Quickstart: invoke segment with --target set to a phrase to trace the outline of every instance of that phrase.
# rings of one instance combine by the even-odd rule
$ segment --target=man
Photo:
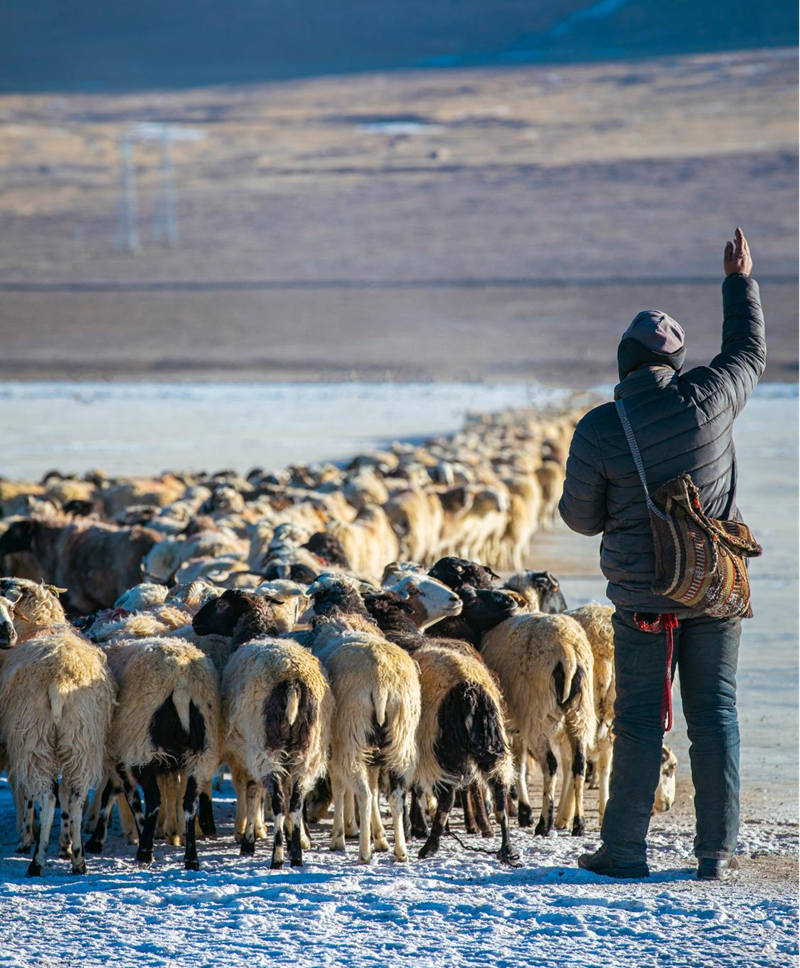
[[[674,637],[683,708],[688,728],[696,817],[695,851],[700,879],[722,879],[733,865],[739,818],[739,736],[735,697],[735,680],[740,632],[740,619],[717,620],[686,609],[650,591],[654,576],[653,547],[644,493],[614,402],[590,410],[578,423],[570,448],[560,514],[570,528],[586,536],[602,533],[601,564],[614,610],[616,692],[614,753],[609,800],[602,825],[600,850],[580,857],[579,866],[612,877],[647,877],[646,836],[660,768],[663,733],[667,638],[663,617],[674,613],[679,621]],[[748,244],[740,227],[724,252],[722,349],[709,365],[682,372],[685,357],[684,332],[677,322],[659,310],[639,313],[623,335],[618,348],[619,378],[614,398],[622,398],[642,456],[650,492],[684,471],[692,475],[707,515],[723,519],[735,517],[736,464],[732,438],[732,424],[756,386],[766,362],[764,322]]]

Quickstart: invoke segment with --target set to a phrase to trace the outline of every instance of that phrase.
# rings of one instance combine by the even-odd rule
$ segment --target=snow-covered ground
[[[613,883],[575,868],[576,853],[595,843],[596,813],[589,807],[590,834],[578,840],[562,832],[544,839],[513,829],[525,866],[516,870],[505,868],[491,856],[466,851],[448,837],[436,859],[398,864],[382,853],[368,869],[358,865],[355,842],[344,855],[327,850],[328,825],[314,829],[304,868],[270,871],[267,846],[259,842],[255,858],[241,858],[232,836],[233,802],[229,782],[215,803],[220,835],[216,842],[200,842],[201,871],[185,872],[180,848],[156,844],[156,860],[151,870],[136,869],[133,853],[114,828],[106,856],[89,858],[89,875],[78,879],[68,873],[70,862],[53,858],[41,880],[25,879],[26,857],[6,856],[0,863],[0,966],[122,966],[290,965],[359,967],[398,964],[421,966],[596,966],[600,968],[659,966],[789,966],[797,953],[796,879],[759,876],[773,864],[797,855],[795,823],[770,811],[763,821],[742,824],[742,866],[736,883],[708,884],[695,881],[689,811],[656,817],[651,842],[651,876],[648,881]],[[8,855],[13,838],[10,794],[0,788],[0,838]],[[466,843],[484,849],[487,842],[464,834],[459,815],[452,825]]]

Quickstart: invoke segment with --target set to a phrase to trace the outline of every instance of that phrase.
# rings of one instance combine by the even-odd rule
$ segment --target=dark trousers
[[[674,633],[674,661],[679,671],[681,698],[690,744],[691,771],[695,792],[696,832],[694,851],[698,858],[727,858],[735,851],[739,820],[739,738],[735,682],[740,634],[740,619],[682,619]],[[616,690],[613,763],[609,798],[600,837],[614,860],[622,864],[646,860],[646,839],[655,790],[659,781],[663,732],[661,716],[666,657],[666,635],[640,631],[633,622],[633,613],[617,609],[613,617],[615,648]]]

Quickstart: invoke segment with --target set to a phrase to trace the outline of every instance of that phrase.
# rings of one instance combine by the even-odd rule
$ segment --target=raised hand
[[[728,241],[725,246],[723,264],[725,276],[738,273],[749,276],[752,271],[752,260],[748,244],[741,227],[737,227],[734,234],[734,242]]]

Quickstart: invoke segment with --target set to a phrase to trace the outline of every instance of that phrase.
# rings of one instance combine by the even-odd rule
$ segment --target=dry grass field
[[[615,340],[635,312],[647,306],[664,308],[686,324],[691,362],[710,356],[719,342],[721,247],[737,222],[750,238],[771,332],[768,380],[797,378],[797,201],[796,50],[774,49],[586,65],[414,71],[143,94],[0,95],[0,328],[2,376],[210,376],[236,378],[534,379],[581,386],[615,378]],[[137,256],[113,250],[120,172],[118,141],[138,121],[168,122],[203,132],[202,140],[174,144],[180,240],[172,249],[149,239],[158,183],[158,145],[141,143],[136,150],[141,249]]]

